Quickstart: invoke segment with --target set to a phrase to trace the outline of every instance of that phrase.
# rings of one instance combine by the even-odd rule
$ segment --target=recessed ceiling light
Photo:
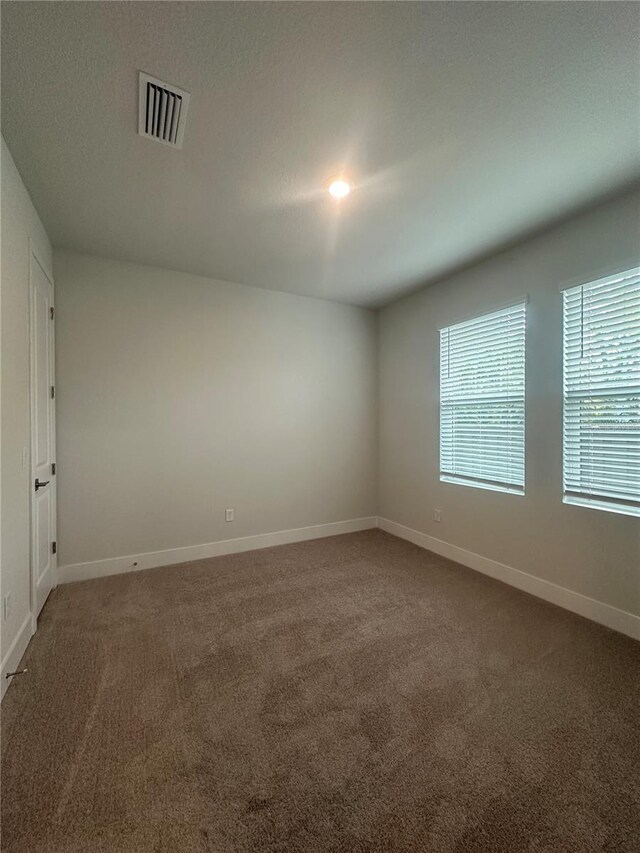
[[[350,193],[351,187],[349,183],[345,181],[340,179],[335,181],[331,183],[328,189],[329,193],[335,198],[339,199],[344,197]]]

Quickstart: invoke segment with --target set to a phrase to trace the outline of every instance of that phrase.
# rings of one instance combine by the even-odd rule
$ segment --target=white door
[[[32,612],[37,617],[56,581],[56,497],[55,474],[54,298],[53,283],[31,249],[30,272],[31,320],[30,324],[31,348],[31,470],[32,474],[31,527]]]

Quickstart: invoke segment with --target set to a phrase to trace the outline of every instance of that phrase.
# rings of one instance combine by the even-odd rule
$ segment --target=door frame
[[[34,548],[35,536],[35,514],[34,465],[35,377],[35,307],[33,271],[34,263],[38,265],[51,286],[52,300],[51,306],[55,306],[55,291],[53,275],[31,239],[29,241],[29,378],[30,417],[29,422],[29,485],[30,493],[29,506],[30,602],[32,630],[36,630],[37,616],[36,572]],[[54,316],[50,318],[48,342],[51,374],[51,384],[55,387],[55,310]],[[52,533],[53,541],[57,541],[57,469],[56,475],[52,475],[51,481]],[[56,462],[56,403],[55,396],[49,402],[51,409],[49,441],[52,449],[53,462]],[[52,588],[56,588],[58,581],[57,552],[51,554],[52,566]]]

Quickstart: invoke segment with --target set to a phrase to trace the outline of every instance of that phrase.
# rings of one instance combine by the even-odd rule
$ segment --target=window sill
[[[563,498],[563,503],[576,506],[623,515],[636,517],[640,517],[640,507],[627,506],[600,501],[596,499],[583,498],[565,495]]]
[[[499,492],[522,496],[525,494],[524,489],[491,483],[469,480],[448,475],[440,474],[440,481],[453,484],[466,486],[474,488]]]

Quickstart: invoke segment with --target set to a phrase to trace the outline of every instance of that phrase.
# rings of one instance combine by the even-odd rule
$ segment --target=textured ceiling
[[[55,245],[260,286],[376,306],[637,178],[640,173],[640,3],[337,3],[3,2],[2,7],[2,131]],[[174,150],[137,136],[137,70],[144,70],[193,93],[183,149]],[[336,204],[322,188],[343,170],[356,186],[350,198]]]

